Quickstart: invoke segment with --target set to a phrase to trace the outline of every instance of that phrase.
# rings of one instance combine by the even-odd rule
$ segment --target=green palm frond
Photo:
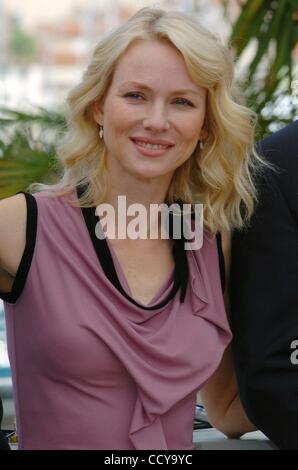
[[[63,133],[65,129],[65,120],[63,115],[39,108],[37,113],[29,114],[20,111],[2,108],[0,114],[0,198],[4,198],[26,189],[33,182],[39,182],[48,183],[53,182],[61,170],[56,155],[56,148],[57,140]]]
[[[30,113],[24,113],[18,110],[14,110],[2,107],[0,107],[0,126],[11,126],[12,124],[39,123],[43,126],[58,127],[64,128],[66,124],[65,119],[63,115],[54,111],[49,111],[42,107],[36,107],[37,113],[34,114]]]
[[[259,138],[269,133],[273,123],[279,126],[292,121],[298,110],[295,100],[291,99],[293,75],[293,62],[292,53],[298,42],[298,0],[247,0],[234,26],[230,39],[230,43],[235,50],[238,58],[242,55],[252,41],[256,41],[257,45],[255,53],[249,65],[244,85],[249,105],[255,110],[259,117]],[[283,113],[278,113],[282,95],[288,97],[286,117]]]

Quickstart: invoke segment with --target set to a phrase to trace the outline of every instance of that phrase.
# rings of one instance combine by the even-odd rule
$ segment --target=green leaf
[[[298,9],[298,0],[275,0],[264,2],[262,6],[254,0],[247,0],[233,28],[230,40],[236,49],[236,53],[239,57],[250,44],[252,40],[258,40],[258,49],[248,65],[247,74],[243,81],[248,105],[257,113],[258,117],[257,133],[259,138],[271,132],[273,128],[278,129],[298,116],[296,100],[290,100],[285,108],[281,106],[284,94],[291,98],[292,58],[291,54],[298,41],[298,21],[294,14]],[[277,46],[272,50],[270,46],[275,41]],[[253,15],[259,7],[258,14]],[[266,57],[268,64],[264,61]],[[250,12],[250,18],[247,12]]]
[[[256,18],[258,14],[264,3],[269,3],[264,0],[248,0],[244,6],[236,23],[233,28],[233,31],[231,37],[231,42],[236,46],[236,50],[239,46],[240,48],[241,43],[247,36],[248,31],[250,26]]]
[[[266,5],[264,4],[260,10],[256,18],[255,19],[249,26],[246,34],[242,39],[237,46],[237,42],[230,44],[236,48],[236,52],[238,57],[240,57],[240,56],[252,38],[256,37],[257,39],[260,34],[261,26],[264,22],[264,18],[268,10]]]
[[[275,39],[277,43],[278,48],[278,40],[280,33],[282,29],[282,22],[284,13],[287,6],[287,0],[281,0],[278,2],[278,6],[276,10],[273,14],[269,27],[266,33],[262,35],[259,40],[259,46],[256,53],[255,57],[251,64],[249,68],[249,75],[248,80],[250,81],[262,59],[268,49],[271,40]]]

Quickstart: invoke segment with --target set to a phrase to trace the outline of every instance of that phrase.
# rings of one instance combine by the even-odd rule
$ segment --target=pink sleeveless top
[[[187,252],[189,280],[184,303],[180,302],[178,293],[162,307],[150,310],[135,305],[119,291],[107,277],[97,257],[81,208],[72,208],[63,197],[52,197],[45,193],[26,194],[27,210],[27,242],[11,293],[3,295],[7,326],[9,359],[11,363],[19,445],[19,449],[193,449],[193,424],[197,392],[216,369],[232,336],[226,316],[221,285],[217,243],[205,234],[202,249]],[[153,307],[166,298],[173,286],[173,273],[148,306]],[[127,281],[110,243],[110,250],[119,281],[126,292],[131,295]],[[77,198],[76,192],[67,197]]]

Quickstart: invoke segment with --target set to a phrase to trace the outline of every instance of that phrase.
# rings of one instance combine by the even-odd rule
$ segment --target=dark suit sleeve
[[[266,159],[276,166],[277,171],[266,171],[265,175],[258,180],[259,202],[248,229],[234,232],[232,242],[231,274],[230,279],[231,325],[234,336],[232,345],[241,401],[251,421],[273,441],[280,449],[298,449],[298,365],[291,362],[291,345],[293,340],[298,339],[298,121],[262,141],[259,147]]]

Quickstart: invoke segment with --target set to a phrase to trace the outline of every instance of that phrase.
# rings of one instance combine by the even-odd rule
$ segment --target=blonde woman
[[[231,334],[225,310],[223,292],[225,280],[220,240],[222,236],[227,274],[229,265],[229,232],[235,227],[242,227],[252,214],[256,197],[253,177],[264,165],[253,149],[254,115],[243,105],[237,103],[231,54],[215,36],[189,16],[182,13],[145,8],[98,43],[81,83],[69,93],[69,128],[64,142],[57,151],[65,172],[54,186],[35,185],[25,192],[0,201],[0,225],[1,295],[4,300],[20,449],[193,449],[193,423],[197,390],[201,391],[211,422],[229,436],[238,436],[255,428],[245,415],[239,400],[229,345]],[[103,231],[102,219],[95,210],[104,203],[116,211],[115,228],[126,231],[129,222],[120,223],[119,196],[125,197],[128,206],[139,203],[148,215],[153,204],[203,204],[203,244],[199,249],[186,250],[183,238],[174,238],[172,229],[168,230],[169,238],[98,237],[98,223]],[[161,233],[159,216],[153,222]]]

